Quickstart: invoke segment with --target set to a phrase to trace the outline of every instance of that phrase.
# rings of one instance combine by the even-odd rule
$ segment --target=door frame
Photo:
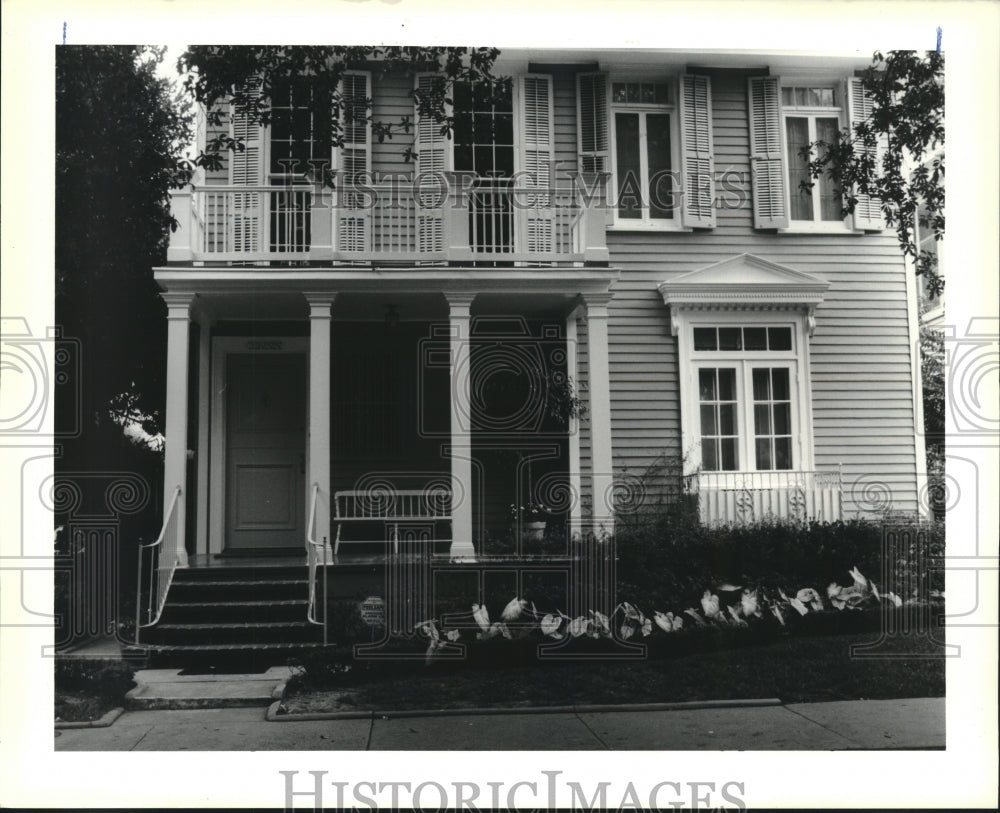
[[[208,554],[221,554],[225,548],[225,525],[227,513],[226,495],[226,475],[227,471],[226,450],[227,435],[226,418],[226,397],[228,362],[229,355],[248,352],[273,355],[280,354],[305,353],[306,357],[306,424],[308,428],[309,390],[309,338],[300,336],[220,336],[212,338],[211,396],[211,436],[209,469],[210,499],[208,545]],[[308,459],[309,436],[307,427],[305,451]],[[303,516],[303,529],[308,520]],[[303,535],[303,550],[306,544]],[[308,512],[308,499],[305,508]]]

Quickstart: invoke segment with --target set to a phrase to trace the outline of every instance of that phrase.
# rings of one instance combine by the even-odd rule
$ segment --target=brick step
[[[322,638],[322,628],[305,620],[290,621],[269,621],[226,623],[162,623],[149,630],[146,636],[147,642],[158,645],[181,645],[259,643],[285,643],[316,642]]]
[[[275,621],[305,621],[308,605],[303,591],[303,598],[276,600],[212,601],[172,601],[172,594],[168,599],[159,624],[207,623],[229,623]]]

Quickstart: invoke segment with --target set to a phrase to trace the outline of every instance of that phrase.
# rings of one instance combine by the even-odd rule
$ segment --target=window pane
[[[718,431],[716,421],[716,407],[711,405],[703,405],[700,407],[701,419],[701,435],[717,435]]]
[[[616,164],[618,179],[618,215],[624,218],[641,218],[641,198],[639,136],[639,115],[619,113],[615,115],[616,137]]]
[[[719,420],[719,435],[736,435],[736,404],[722,404],[718,406]]]
[[[626,99],[628,103],[638,103],[640,100],[639,83],[626,83]]]
[[[800,184],[809,180],[807,160],[800,155],[800,150],[808,146],[808,119],[801,117],[787,117],[786,122],[786,133],[789,179],[789,192],[791,207],[791,218],[795,220],[813,220],[812,199],[811,191],[802,191]]]
[[[709,350],[713,351],[717,349],[715,328],[696,327],[694,330],[694,349],[701,351]]]
[[[711,401],[716,399],[716,389],[715,370],[709,369],[703,369],[699,371],[699,382],[700,400],[705,401]]]
[[[768,341],[770,350],[791,350],[791,328],[768,328]]]
[[[842,221],[840,197],[835,193],[835,181],[825,172],[816,182],[819,188],[820,199],[821,219],[825,221]],[[816,118],[817,139],[830,144],[836,143],[838,137],[839,123],[838,118]]]
[[[769,370],[765,368],[753,369],[752,377],[753,379],[753,395],[754,401],[766,401],[770,400],[771,386],[770,388]]]
[[[702,439],[702,469],[708,471],[718,471],[717,441],[713,439]]]
[[[771,370],[771,376],[773,384],[773,399],[777,401],[785,400],[789,400],[789,369],[779,368]]]
[[[771,438],[758,438],[755,443],[756,449],[756,466],[757,470],[770,470],[774,467],[772,466],[771,447]]]
[[[791,435],[790,408],[790,403],[779,403],[773,405],[774,433],[778,435]]]
[[[808,103],[808,98],[807,89],[803,88],[795,88],[795,101],[796,105],[800,106],[804,106]]]
[[[643,104],[651,104],[655,103],[655,85],[643,83],[641,86],[641,100]]]
[[[719,328],[719,344],[720,350],[741,350],[741,328]]]
[[[767,350],[767,336],[765,328],[744,328],[743,333],[744,349],[750,351]]]
[[[670,85],[661,83],[655,85],[655,104],[669,104],[672,102]]]
[[[790,106],[794,104],[793,88],[789,87],[782,87],[782,101],[783,105]]]
[[[789,470],[793,468],[791,445],[791,438],[776,438],[774,442],[775,452],[774,468],[780,470]]]
[[[722,470],[729,471],[734,471],[738,469],[738,459],[735,438],[724,438],[720,440]]]
[[[830,107],[834,106],[834,93],[832,88],[813,88],[811,94],[812,92],[813,103],[818,106],[825,106]]]
[[[770,415],[770,409],[768,405],[764,404],[758,404],[754,406],[755,434],[760,435],[766,435],[771,434]]]
[[[646,114],[647,162],[650,175],[650,214],[651,218],[668,219],[673,218],[673,202],[671,168],[670,117],[666,114]]]
[[[718,369],[719,389],[719,400],[724,401],[734,401],[736,397],[735,369],[729,368]]]
[[[625,85],[624,83],[616,82],[612,84],[612,103],[625,103],[627,100]]]

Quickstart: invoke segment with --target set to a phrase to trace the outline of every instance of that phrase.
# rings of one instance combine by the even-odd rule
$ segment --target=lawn
[[[409,672],[350,685],[350,672],[335,690],[311,690],[296,682],[283,704],[289,713],[347,710],[397,710],[423,708],[512,707],[620,703],[639,703],[776,697],[787,702],[945,696],[945,665],[942,646],[921,636],[901,636],[891,639],[894,657],[862,658],[851,657],[850,645],[876,641],[878,635],[853,633],[805,638],[787,638],[763,645],[630,662],[596,661],[560,662],[511,668],[443,670],[432,664],[421,673]]]

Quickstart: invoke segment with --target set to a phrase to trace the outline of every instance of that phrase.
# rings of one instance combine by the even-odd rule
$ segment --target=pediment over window
[[[740,255],[675,277],[660,284],[658,288],[665,304],[671,308],[672,332],[676,335],[679,311],[684,310],[723,309],[758,310],[801,310],[807,313],[811,334],[813,326],[813,313],[816,306],[823,301],[829,283],[809,274],[765,260],[750,254]]]

